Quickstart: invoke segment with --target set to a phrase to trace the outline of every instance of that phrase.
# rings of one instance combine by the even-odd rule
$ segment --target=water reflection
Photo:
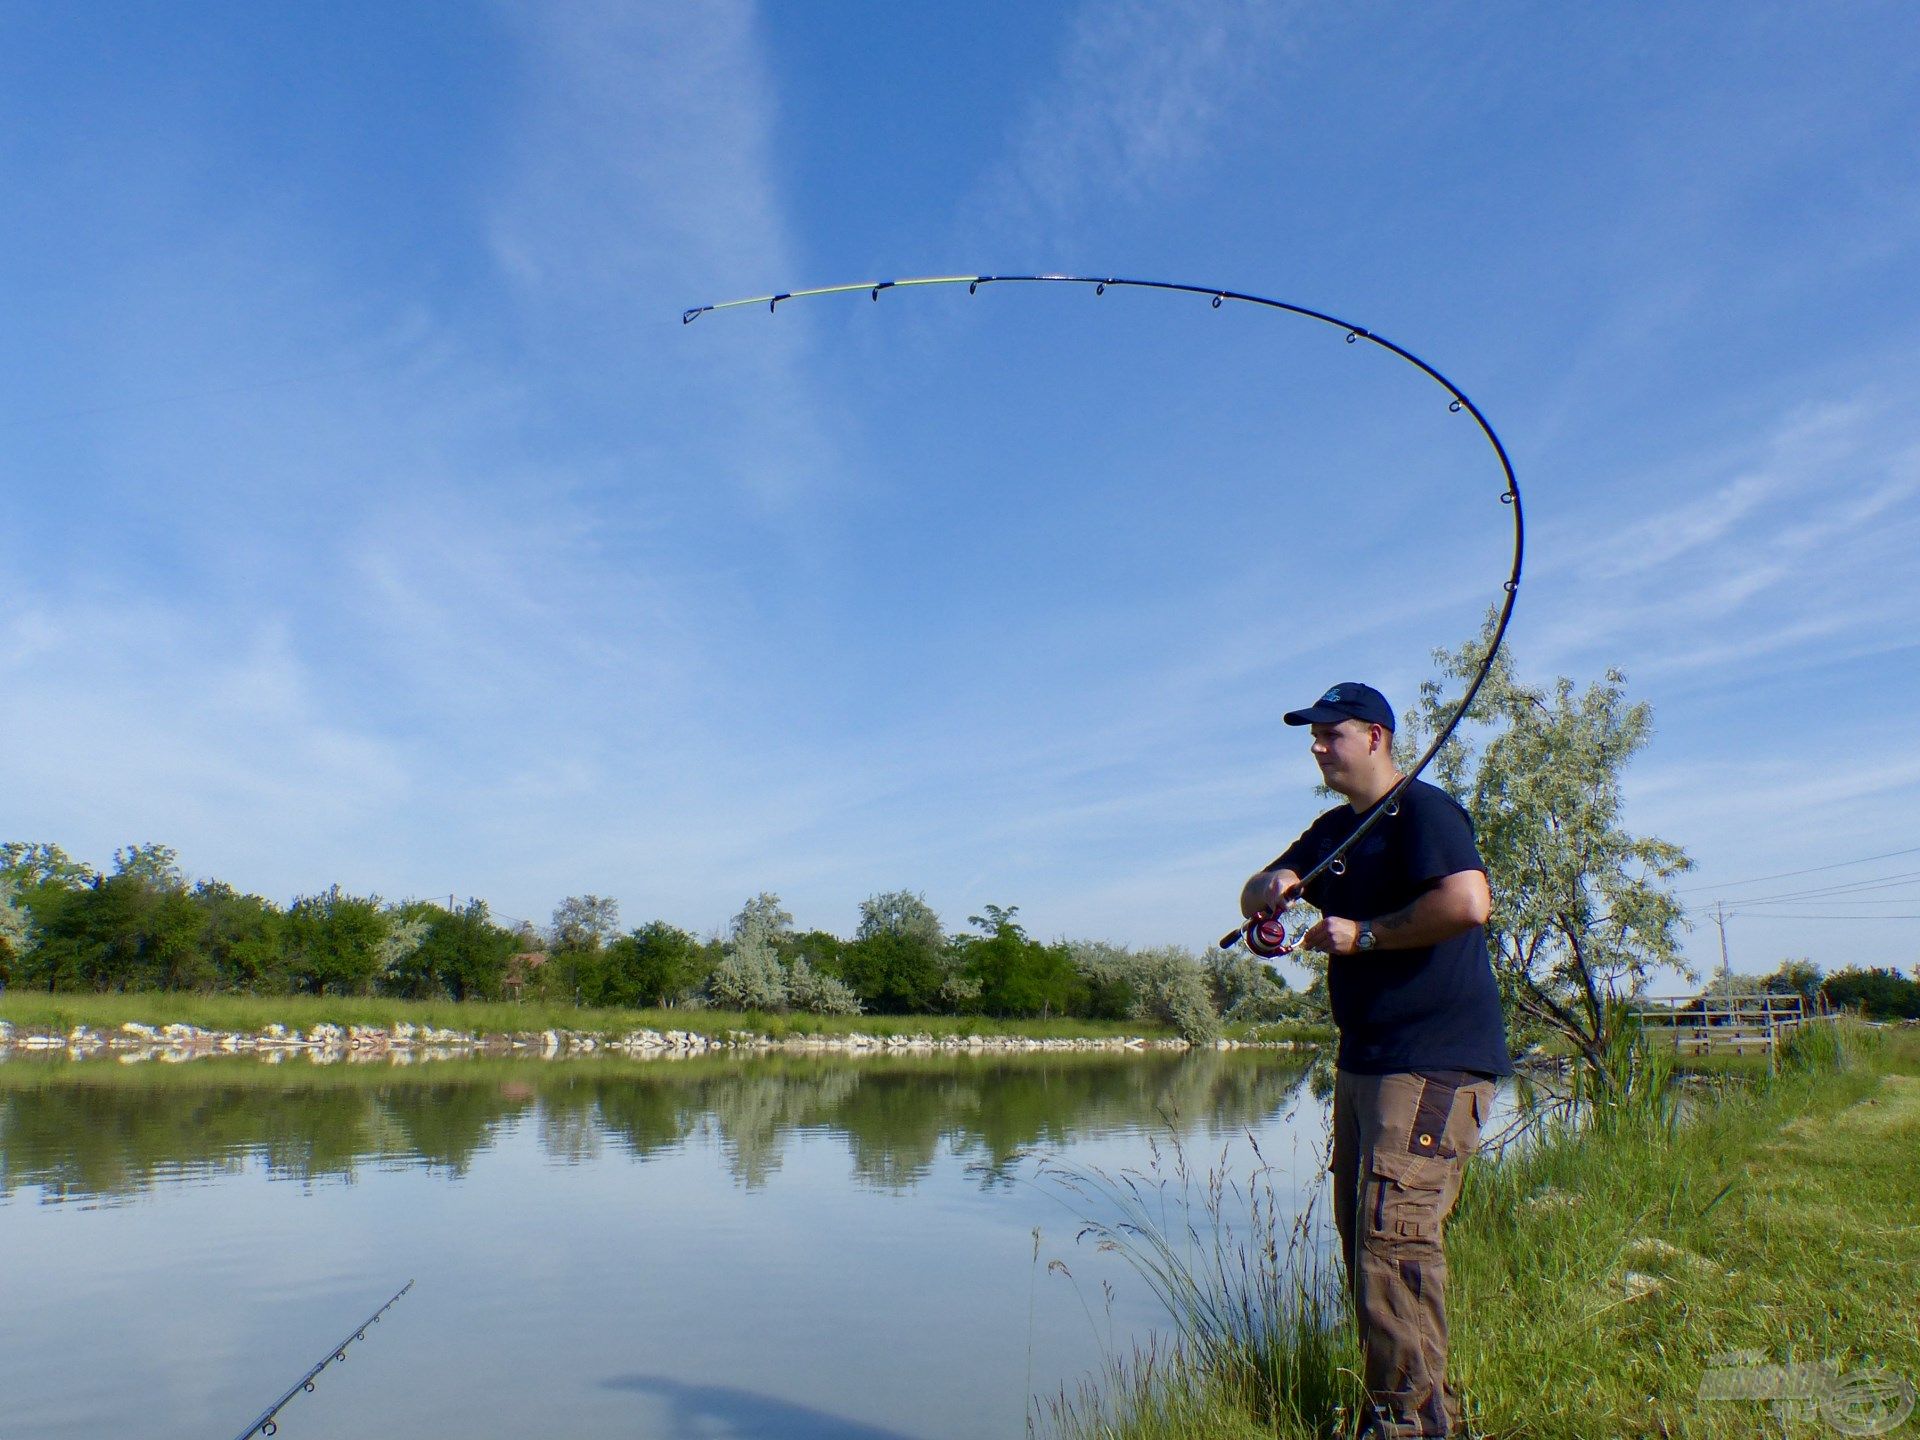
[[[0,1200],[25,1192],[45,1202],[122,1199],[182,1180],[262,1166],[274,1177],[310,1183],[353,1179],[366,1166],[420,1168],[459,1178],[509,1129],[528,1125],[550,1162],[576,1166],[615,1150],[643,1160],[687,1143],[712,1142],[737,1186],[756,1190],[776,1172],[796,1132],[827,1132],[845,1144],[853,1180],[864,1188],[905,1192],[925,1179],[942,1153],[965,1155],[990,1185],[1026,1150],[1152,1127],[1167,1120],[1213,1132],[1250,1129],[1278,1113],[1301,1082],[1303,1061],[1271,1053],[1207,1051],[1174,1057],[1060,1053],[1001,1057],[877,1057],[848,1062],[805,1057],[719,1057],[669,1066],[604,1059],[558,1062],[480,1059],[387,1070],[289,1068],[240,1059],[162,1069],[100,1061],[13,1061],[0,1066]]]

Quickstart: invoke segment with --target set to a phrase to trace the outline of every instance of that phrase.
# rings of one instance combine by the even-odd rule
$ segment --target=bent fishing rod
[[[344,1363],[348,1347],[356,1341],[364,1339],[367,1330],[380,1321],[385,1312],[412,1288],[415,1282],[411,1278],[406,1284],[324,1356],[237,1436],[235,1440],[249,1440],[255,1436],[270,1437],[277,1433],[277,1415],[298,1393],[315,1391],[317,1376],[336,1360]]]
[[[1270,960],[1292,949],[1279,914],[1321,874],[1343,875],[1345,853],[1384,819],[1398,814],[1400,794],[1420,775],[1462,723],[1489,674],[1501,646],[1517,599],[1524,557],[1524,520],[1518,481],[1506,449],[1482,411],[1453,381],[1416,353],[1364,327],[1307,306],[1230,289],[1158,280],[1059,274],[953,275],[865,281],[770,294],[692,307],[682,312],[683,326],[708,313],[764,304],[772,314],[783,301],[866,292],[875,303],[886,290],[965,284],[970,295],[989,284],[1062,284],[1091,286],[1097,296],[1113,289],[1165,291],[1204,297],[1216,311],[1229,301],[1287,313],[1342,330],[1347,344],[1366,341],[1416,368],[1448,392],[1450,413],[1469,415],[1491,446],[1505,481],[1498,500],[1511,509],[1513,541],[1511,562],[1491,637],[1477,668],[1450,717],[1399,781],[1366,812],[1352,832],[1299,878],[1274,912],[1261,911],[1238,924],[1217,942],[1224,951],[1245,940],[1252,952]]]

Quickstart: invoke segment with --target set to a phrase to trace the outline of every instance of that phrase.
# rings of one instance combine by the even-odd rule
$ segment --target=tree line
[[[1022,927],[1016,906],[988,905],[952,935],[922,895],[902,889],[864,900],[853,936],[798,930],[776,894],[749,897],[723,933],[701,937],[659,918],[627,930],[614,900],[596,895],[571,896],[558,905],[545,932],[497,923],[483,899],[456,906],[355,895],[336,886],[281,906],[217,880],[188,881],[170,847],[145,843],[116,850],[111,868],[100,872],[51,843],[0,844],[0,983],[57,992],[178,991],[494,1000],[515,994],[590,1007],[715,1007],[739,1011],[979,1015],[998,1018],[1066,1017],[1161,1022],[1195,1039],[1217,1034],[1222,1019],[1267,1020],[1308,1013],[1315,1004],[1243,952],[1200,958],[1178,947],[1136,949],[1093,940],[1040,941]]]
[[[1828,973],[1806,958],[1784,960],[1772,973],[1761,977],[1724,972],[1718,973],[1706,990],[1709,995],[1724,998],[1767,994],[1800,996],[1812,1006],[1824,1002],[1828,1008],[1853,1011],[1871,1020],[1920,1019],[1920,968],[1912,979],[1889,967],[1845,966]]]
[[[117,852],[112,873],[97,874],[49,844],[0,846],[0,981],[62,990],[156,988],[494,998],[514,981],[531,994],[593,1006],[717,1005],[732,1009],[1160,1019],[1195,1037],[1211,1034],[1222,1018],[1325,1017],[1324,958],[1301,954],[1314,979],[1297,993],[1241,950],[1198,957],[1178,948],[1134,950],[1097,941],[1034,939],[1017,921],[1017,907],[989,906],[952,934],[919,894],[896,890],[867,899],[852,937],[798,930],[774,894],[751,897],[722,934],[699,938],[660,919],[625,931],[612,900],[586,895],[562,901],[545,936],[496,924],[481,900],[455,910],[420,900],[393,904],[332,889],[280,907],[212,880],[188,886],[170,849],[147,844]],[[1693,864],[1679,844],[1624,828],[1624,768],[1652,737],[1651,707],[1628,699],[1618,670],[1582,688],[1563,676],[1544,686],[1524,682],[1503,647],[1467,719],[1427,772],[1471,813],[1493,893],[1488,943],[1515,1043],[1554,1034],[1602,1068],[1635,1000],[1666,965],[1694,977],[1679,949],[1689,916],[1673,885]],[[1435,654],[1436,674],[1406,711],[1397,744],[1408,761],[1454,712],[1453,687],[1475,676],[1492,635],[1492,616],[1477,638]],[[1890,971],[1845,969],[1812,981],[1833,1005],[1888,1017],[1920,1014],[1920,983]],[[545,963],[515,970],[514,956],[540,948]]]

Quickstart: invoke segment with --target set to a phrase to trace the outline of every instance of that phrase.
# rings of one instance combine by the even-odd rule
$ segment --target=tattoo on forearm
[[[1373,920],[1371,926],[1376,936],[1384,937],[1404,928],[1411,922],[1415,905],[1410,904]]]

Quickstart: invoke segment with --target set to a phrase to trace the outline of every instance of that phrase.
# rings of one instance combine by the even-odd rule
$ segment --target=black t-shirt
[[[1328,971],[1329,998],[1340,1037],[1337,1064],[1345,1070],[1367,1074],[1433,1070],[1468,1070],[1490,1075],[1512,1074],[1498,990],[1490,965],[1484,928],[1478,927],[1430,947],[1373,951],[1331,958]],[[1358,921],[1372,920],[1407,906],[1443,876],[1486,868],[1475,845],[1471,820],[1463,808],[1442,790],[1416,779],[1399,794],[1397,813],[1382,817],[1344,856],[1344,874],[1322,873],[1307,890],[1306,899],[1325,914]],[[1269,868],[1304,874],[1356,829],[1363,815],[1344,804],[1323,814]]]

